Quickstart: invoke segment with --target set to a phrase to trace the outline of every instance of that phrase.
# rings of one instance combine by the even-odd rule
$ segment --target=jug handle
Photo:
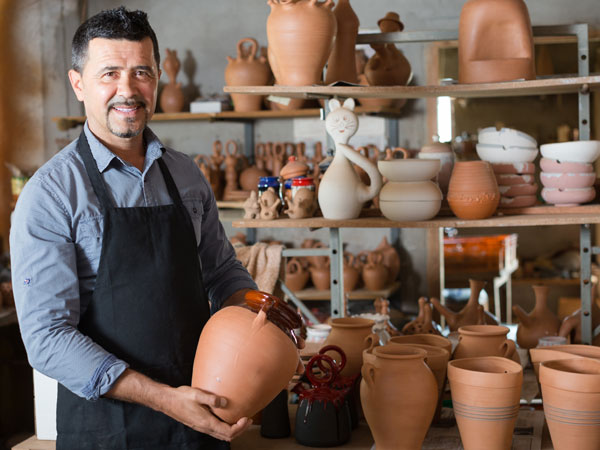
[[[237,45],[237,56],[238,60],[243,59],[243,45],[249,42],[250,46],[250,52],[247,59],[252,60],[256,59],[256,55],[258,50],[258,42],[253,38],[248,37],[240,40]]]
[[[348,145],[342,144],[337,144],[336,151],[341,151],[344,156],[351,162],[358,166],[366,172],[370,180],[370,185],[368,186],[359,181],[357,187],[357,196],[359,201],[363,203],[372,199],[378,194],[382,186],[382,177],[376,165],[366,157],[361,154]]]
[[[362,376],[369,388],[372,388],[375,381],[375,380],[377,369],[375,366],[369,363],[363,363],[361,370],[361,374]]]
[[[371,352],[374,348],[380,345],[380,341],[379,336],[375,333],[370,333],[364,340],[364,346],[363,350],[366,350],[367,352]]]
[[[232,156],[238,156],[238,145],[236,141],[232,139],[233,140],[228,140],[225,145],[225,150],[227,155]],[[230,147],[233,147],[233,152],[230,152]]]
[[[506,339],[502,345],[500,347],[505,349],[503,357],[510,359],[515,352],[516,350],[516,345],[514,341],[510,339]]]
[[[338,367],[333,359],[327,355],[323,354],[317,354],[310,359],[305,369],[305,373],[312,386],[316,387],[328,385],[335,379],[338,373]],[[322,371],[324,375],[320,378],[315,375],[312,370],[316,362],[318,366]],[[330,369],[324,368],[321,361],[325,361],[330,367]]]

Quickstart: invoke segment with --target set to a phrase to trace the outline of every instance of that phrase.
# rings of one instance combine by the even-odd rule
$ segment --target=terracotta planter
[[[329,84],[338,81],[346,81],[352,83],[357,83],[358,79],[356,69],[355,52],[356,40],[360,23],[358,18],[352,8],[349,0],[339,0],[336,6],[333,10],[336,20],[337,26],[337,32],[334,46],[329,57],[327,68],[325,84]]]
[[[454,352],[453,359],[471,358],[489,356],[498,356],[508,358],[512,358],[517,355],[515,342],[506,337],[509,331],[508,327],[492,325],[472,325],[459,328],[459,342]]]
[[[585,359],[570,359],[543,362],[540,367],[540,381],[544,405],[544,411],[554,449],[559,450],[597,450],[600,442],[600,361]]]
[[[360,386],[360,393],[364,414],[373,435],[377,450],[416,450],[420,449],[434,414],[437,401],[437,382],[432,372],[424,361],[427,355],[425,350],[409,346],[392,344],[372,349],[376,363],[365,363],[362,368],[362,380]]]
[[[347,317],[345,318],[335,318],[330,320],[330,324],[332,329],[324,345],[335,345],[341,348],[346,355],[347,360],[345,366],[340,374],[344,376],[353,376],[359,374],[362,363],[362,354],[365,344],[364,342],[366,337],[371,334],[372,327],[376,323],[372,320],[354,317]],[[335,359],[337,355],[331,352],[331,357]]]
[[[528,314],[518,305],[513,306],[512,310],[519,321],[517,332],[517,343],[522,348],[530,349],[536,347],[540,338],[546,336],[557,336],[560,325],[558,317],[547,307],[548,287],[540,285],[533,285],[536,301],[534,309]]]
[[[530,357],[536,376],[539,375],[539,370],[540,364],[546,361],[568,359],[573,359],[588,358],[600,360],[600,347],[577,344],[573,344],[569,345],[558,345],[546,347],[533,348],[529,349]]]
[[[492,450],[511,450],[513,432],[519,410],[521,389],[523,377],[522,367],[518,364],[505,358],[495,357],[483,357],[481,358],[470,358],[451,361],[448,365],[448,374],[454,411],[464,450],[470,450],[486,448]]]
[[[301,263],[298,259],[294,258],[290,258],[286,266],[285,283],[288,288],[293,291],[299,291],[303,289],[308,281],[310,277],[310,273]]]
[[[161,93],[159,102],[162,110],[167,113],[180,112],[183,110],[184,102],[184,97],[181,84],[176,82],[177,75],[180,68],[180,63],[175,50],[166,49],[167,56],[164,61],[163,67],[169,79],[169,83],[164,86]]]
[[[483,161],[466,161],[455,163],[449,185],[449,189],[447,199],[452,212],[458,217],[462,219],[483,219],[491,217],[497,209],[500,199],[500,195],[497,183],[490,163]]]
[[[436,346],[445,349],[448,353],[452,354],[452,344],[450,340],[445,337],[441,336],[426,334],[414,334],[416,335],[399,336],[395,336],[390,339],[389,343],[408,344],[420,344]]]

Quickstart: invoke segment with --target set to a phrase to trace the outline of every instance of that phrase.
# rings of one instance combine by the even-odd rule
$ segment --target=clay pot
[[[414,334],[416,335],[395,336],[390,339],[390,343],[405,344],[421,344],[435,346],[445,349],[450,355],[452,352],[452,344],[450,340],[442,336],[427,334]]]
[[[225,70],[225,82],[227,86],[262,86],[270,84],[272,77],[271,71],[266,57],[257,55],[259,47],[257,41],[252,38],[242,38],[237,45],[237,58],[232,58],[227,56],[228,64]],[[261,109],[264,97],[260,96],[244,94],[231,94],[232,99],[235,111],[244,112],[257,111]],[[243,44],[250,44],[250,51],[244,51]]]
[[[459,23],[459,44],[458,48],[459,68],[459,83],[486,83],[506,81],[521,79],[532,80],[536,78],[533,38],[530,19],[526,4],[523,0],[469,0],[464,5],[461,12]]]
[[[454,411],[462,443],[465,450],[472,450],[484,448],[498,450],[511,450],[514,429],[520,405],[520,397],[523,378],[522,366],[505,358],[493,357],[483,357],[456,360],[448,362],[448,377],[450,385]]]
[[[349,292],[354,290],[358,284],[360,277],[360,264],[355,255],[345,251],[344,256],[343,279],[344,292]]]
[[[386,287],[389,276],[388,268],[383,263],[383,255],[379,252],[376,251],[372,252],[368,252],[367,261],[362,270],[362,277],[366,288],[370,290],[380,290]]]
[[[417,318],[407,324],[402,328],[402,332],[406,335],[421,334],[435,334],[439,335],[440,333],[432,319],[432,309],[425,296],[418,299],[419,311]]]
[[[195,358],[191,386],[227,398],[227,407],[211,407],[212,411],[221,419],[230,424],[235,424],[241,417],[252,417],[274,399],[288,384],[297,369],[299,361],[298,350],[290,338],[276,325],[270,321],[264,311],[257,313],[243,307],[231,306],[220,310],[211,317],[204,327],[199,340]],[[269,352],[261,351],[265,348],[269,348]]]
[[[309,267],[310,275],[312,282],[317,290],[329,290],[330,288],[331,273],[330,272],[329,264],[325,265],[327,266],[317,267],[313,266]]]
[[[483,161],[466,161],[462,162],[456,162],[452,174],[450,181],[447,199],[452,212],[458,217],[462,219],[485,219],[491,217],[497,209],[500,199],[500,195],[495,177],[490,163]]]
[[[486,283],[485,281],[470,279],[470,297],[466,305],[460,312],[456,313],[448,309],[440,303],[438,299],[432,297],[431,302],[436,309],[446,320],[451,331],[456,331],[461,327],[467,325],[487,324],[496,325],[497,322],[490,313],[484,312],[482,321],[482,313],[483,309],[479,303],[478,299],[481,291],[484,287]]]
[[[388,242],[387,237],[384,236],[381,242],[375,250],[383,255],[383,264],[387,267],[388,271],[388,284],[393,283],[397,278],[400,272],[401,264],[400,258],[398,253],[396,249]]]
[[[166,49],[167,56],[163,64],[163,67],[170,81],[162,89],[159,102],[162,110],[167,113],[181,112],[183,110],[184,102],[184,97],[181,85],[181,83],[176,83],[177,74],[180,68],[180,64],[175,50]]]
[[[415,347],[394,344],[373,348],[374,364],[366,362],[362,368],[362,380],[360,386],[360,393],[364,414],[375,441],[375,445],[378,450],[417,450],[421,448],[435,411],[437,400],[437,383],[434,375],[424,361],[427,355],[426,351]]]
[[[532,348],[529,351],[531,360],[536,376],[539,375],[539,367],[542,362],[554,360],[588,358],[600,360],[600,347],[577,344],[573,344],[569,345],[558,345],[546,347]]]
[[[540,381],[544,405],[544,412],[554,449],[559,450],[590,450],[597,449],[600,442],[600,361],[585,359],[569,359],[543,362],[540,366]]]
[[[293,291],[299,291],[303,289],[308,281],[310,276],[310,272],[304,268],[299,260],[295,258],[290,258],[286,266],[285,283],[288,288]]]
[[[373,320],[355,317],[346,317],[344,318],[335,318],[330,320],[330,324],[332,329],[324,345],[335,345],[341,348],[346,355],[347,360],[345,366],[340,374],[344,376],[350,376],[359,375],[362,364],[362,354],[364,347],[364,342],[366,337],[371,334],[372,327],[375,323]],[[331,357],[336,358],[336,354],[332,352]]]
[[[515,342],[506,337],[509,331],[508,327],[493,325],[470,325],[459,328],[459,342],[454,352],[453,359],[471,358],[487,356],[498,356],[510,359],[515,355],[517,355]]]
[[[294,86],[311,85],[320,82],[322,72],[332,50],[337,30],[336,18],[332,11],[334,4],[333,0],[327,0],[323,2],[316,0],[268,0],[271,11],[267,21],[267,29],[269,60],[273,68],[277,84]]]
[[[548,286],[534,285],[533,288],[535,295],[536,301],[534,309],[528,315],[518,304],[512,307],[513,312],[520,322],[517,329],[517,343],[522,348],[530,349],[537,346],[539,338],[546,336],[553,336],[557,335],[560,325],[558,317],[547,307],[548,290]]]
[[[558,335],[560,336],[569,338],[571,344],[582,344],[581,325],[581,309],[579,309],[572,314],[564,318],[559,329]],[[592,330],[595,330],[600,324],[600,310],[594,298],[591,305],[592,325]],[[593,338],[592,344],[596,346],[600,346],[600,335]]]
[[[352,83],[358,83],[355,59],[355,54],[356,40],[360,23],[358,18],[352,8],[349,0],[339,0],[336,6],[333,10],[337,25],[337,32],[334,46],[328,60],[325,84],[329,84],[337,81],[346,81]]]

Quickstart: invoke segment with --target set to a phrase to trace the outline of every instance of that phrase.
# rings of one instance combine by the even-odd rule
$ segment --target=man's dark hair
[[[123,39],[133,41],[140,41],[147,37],[152,38],[154,57],[158,68],[160,65],[160,57],[158,43],[156,36],[148,21],[146,13],[140,10],[132,11],[126,10],[124,6],[115,9],[105,10],[89,18],[79,26],[73,38],[72,45],[72,68],[81,74],[87,56],[89,41],[95,38],[118,39]]]

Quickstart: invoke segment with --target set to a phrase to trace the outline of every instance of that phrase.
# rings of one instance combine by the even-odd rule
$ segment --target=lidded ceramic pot
[[[452,211],[458,218],[465,219],[485,219],[491,217],[497,209],[500,199],[500,194],[494,173],[489,162],[482,161],[465,161],[461,162],[456,162],[450,180],[447,200]]]
[[[470,358],[488,356],[499,356],[511,359],[516,353],[516,347],[515,342],[507,338],[509,328],[503,326],[491,325],[470,325],[459,328],[459,342],[454,352],[453,359]]]
[[[540,366],[540,381],[544,403],[544,413],[552,441],[553,447],[557,450],[597,450],[600,442],[600,361],[583,358],[551,361],[542,362]]]
[[[436,408],[437,400],[437,383],[434,375],[425,362],[428,353],[420,348],[396,344],[373,348],[374,363],[364,362],[362,369],[362,380],[360,386],[360,395],[365,417],[373,435],[377,450],[417,450],[421,448]]]
[[[342,318],[334,318],[329,321],[332,329],[324,345],[335,345],[341,348],[346,355],[347,361],[345,366],[341,372],[342,376],[353,376],[359,374],[362,364],[362,352],[364,348],[364,341],[367,336],[371,334],[372,327],[375,323],[373,320],[355,317],[346,317]],[[334,353],[330,355],[335,359],[337,355]]]
[[[336,6],[333,10],[337,24],[337,32],[334,46],[328,60],[325,84],[330,84],[339,81],[344,81],[357,84],[358,80],[356,69],[355,54],[356,41],[360,23],[358,18],[351,6],[349,0],[339,0]]]
[[[454,360],[448,363],[448,374],[454,411],[462,443],[465,450],[472,450],[484,448],[498,450],[511,450],[513,432],[519,411],[523,372],[521,365],[505,358],[497,357],[480,357]]]
[[[541,337],[557,335],[560,326],[560,322],[557,316],[548,308],[547,303],[548,293],[549,287],[540,285],[533,285],[536,300],[534,309],[528,314],[517,304],[512,307],[513,312],[519,320],[519,324],[517,330],[517,343],[522,348],[530,349],[536,347]]]
[[[245,294],[247,307],[233,306],[221,309],[211,317],[204,327],[198,342],[192,377],[192,386],[225,398],[227,402],[226,407],[211,407],[212,412],[218,417],[231,425],[243,417],[252,417],[274,399],[287,385],[299,367],[300,358],[293,330],[301,326],[301,319],[294,309],[286,303],[269,294],[257,291],[250,291]]]

